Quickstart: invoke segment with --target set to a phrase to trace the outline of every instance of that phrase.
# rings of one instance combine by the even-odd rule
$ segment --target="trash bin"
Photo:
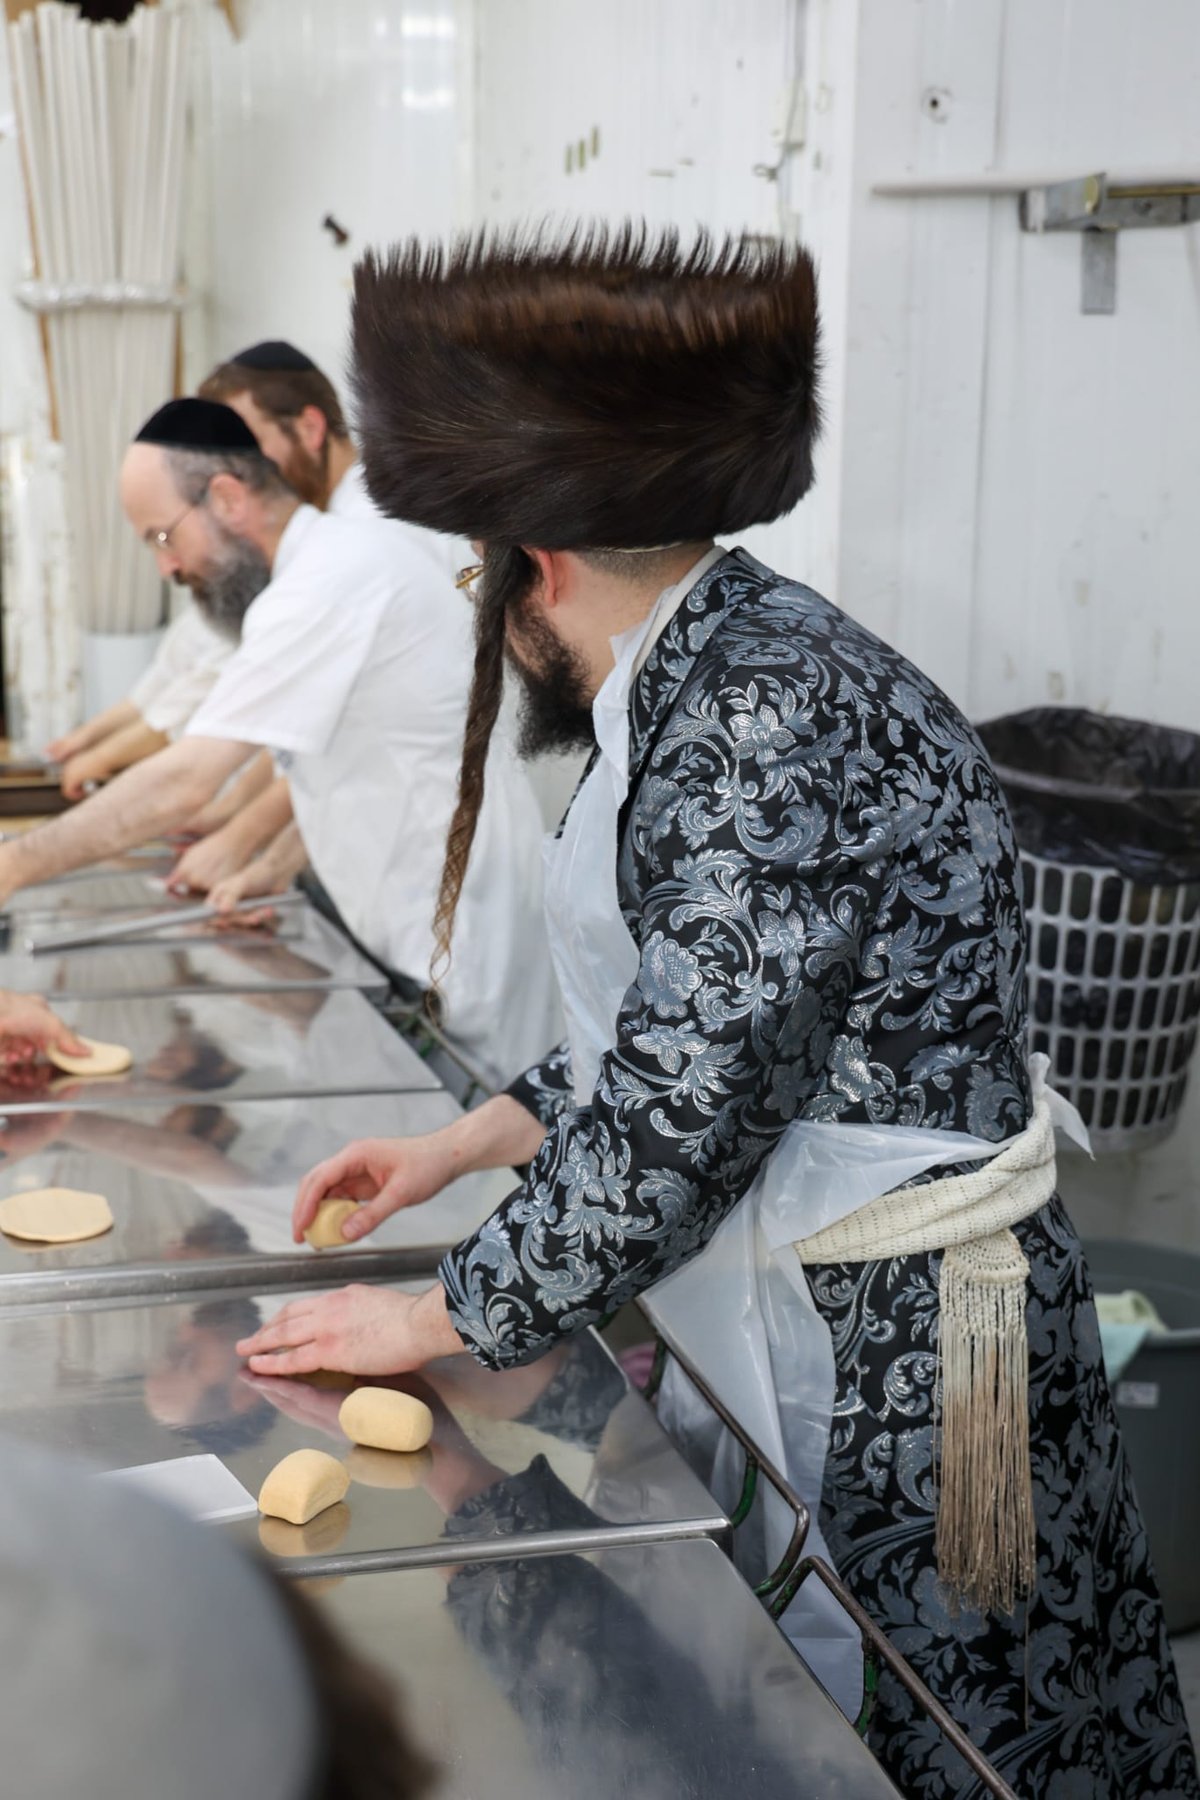
[[[989,722],[978,729],[1012,809],[1021,856],[1029,940],[1028,989],[1032,1047],[1050,1057],[1053,1084],[1077,1105],[1097,1151],[1142,1149],[1171,1133],[1182,1105],[1200,1023],[1200,738],[1191,733],[1074,709],[1043,708]]]
[[[1200,1627],[1200,1560],[1195,1553],[1200,1531],[1200,1255],[1122,1240],[1097,1240],[1084,1244],[1094,1287],[1098,1293],[1137,1289],[1153,1302],[1169,1330],[1149,1336],[1113,1387],[1115,1400],[1165,1608],[1168,1630],[1175,1633]]]

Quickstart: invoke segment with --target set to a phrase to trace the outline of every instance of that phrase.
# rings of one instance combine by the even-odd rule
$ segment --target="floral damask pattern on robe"
[[[510,1090],[548,1127],[526,1182],[442,1267],[454,1324],[481,1360],[499,1366],[532,1358],[694,1256],[745,1192],[788,1122],[800,1117],[965,1130],[1000,1143],[1028,1122],[1022,924],[1013,836],[992,769],[966,721],[924,676],[818,596],[734,552],[697,584],[659,642],[633,691],[630,784],[619,857],[619,899],[641,959],[590,1109],[574,1109],[568,1053],[561,1047]],[[1094,1308],[1077,1238],[1056,1200],[1015,1228],[1029,1259],[1030,1412],[1038,1551],[1037,1591],[1015,1619],[948,1614],[936,1582],[931,1404],[936,1374],[939,1254],[806,1270],[833,1341],[838,1385],[821,1520],[838,1572],[1019,1794],[1050,1800],[1200,1800],[1200,1791],[1140,1519],[1101,1362]],[[976,1800],[979,1787],[904,1692],[885,1676],[871,1730],[873,1746],[905,1794],[933,1800]]]
[[[1036,1591],[1012,1618],[948,1611],[936,1578],[933,1432],[940,1252],[896,1260],[810,1267],[806,1273],[836,1349],[837,1391],[822,1505],[822,1525],[835,1565],[858,1599],[1019,1795],[1060,1800],[1197,1800],[1200,1785],[1142,1524],[1106,1379],[1091,1287],[1078,1239],[1058,1199],[1014,1228],[1030,1264],[1029,1302],[1031,1457],[1038,1550]],[[921,1800],[974,1800],[982,1792],[925,1715],[885,1671],[868,1740],[903,1793]]]
[[[561,1049],[510,1090],[550,1127],[524,1184],[441,1268],[455,1325],[482,1362],[501,1367],[541,1354],[558,1336],[595,1322],[698,1252],[746,1190],[786,1126],[797,1117],[961,1129],[1000,1142],[1024,1127],[1030,1106],[1024,1055],[1023,934],[1012,832],[992,768],[971,728],[945,696],[907,661],[817,595],[734,551],[697,583],[651,653],[631,697],[631,778],[618,869],[620,903],[641,959],[590,1109],[571,1105],[569,1060]]]

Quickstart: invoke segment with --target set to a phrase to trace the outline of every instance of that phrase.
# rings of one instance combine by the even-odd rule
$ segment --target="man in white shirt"
[[[62,764],[62,791],[70,798],[79,799],[92,783],[98,783],[160,749],[180,735],[195,710],[210,691],[232,651],[232,644],[208,625],[190,598],[167,628],[152,661],[126,698],[45,747],[48,759]]]
[[[264,454],[277,464],[286,479],[305,502],[344,518],[376,518],[380,516],[365,487],[361,465],[334,385],[304,353],[284,340],[269,340],[248,347],[215,368],[198,389],[200,397],[229,405],[248,424]],[[451,576],[472,560],[464,540],[405,523],[402,528],[425,547]]]
[[[368,495],[337,391],[321,370],[301,350],[282,340],[267,340],[245,348],[215,368],[199,387],[199,397],[228,405],[248,424],[260,447],[303,501],[341,518],[378,520],[381,516]],[[259,761],[222,799],[212,820],[192,822],[202,837],[183,852],[170,881],[175,892],[206,892],[225,910],[249,896],[281,891],[306,859],[297,833],[286,830],[292,811],[286,778]],[[425,549],[452,576],[472,558],[465,541],[403,523],[397,526]]]
[[[221,678],[179,742],[128,771],[72,812],[0,847],[0,905],[15,890],[132,847],[206,804],[256,745],[269,748],[287,768],[297,823],[312,864],[351,930],[380,961],[420,982],[428,978],[444,835],[452,817],[472,655],[470,614],[433,560],[390,521],[337,519],[300,503],[239,416],[216,402],[172,401],[144,426],[122,465],[122,500],[132,525],[155,552],[164,576],[189,585],[208,620],[238,640]],[[554,1037],[557,994],[540,924],[540,816],[528,782],[503,743],[489,762],[483,813],[469,868],[452,963],[439,984],[447,1031],[493,1081],[516,1072]]]

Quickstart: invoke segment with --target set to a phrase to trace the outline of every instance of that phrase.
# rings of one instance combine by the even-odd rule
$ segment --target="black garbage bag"
[[[1108,866],[1138,883],[1170,885],[1200,881],[1200,736],[1186,731],[1077,709],[1045,707],[1003,717],[977,727],[1011,806],[1019,845],[1036,856],[1066,864]]]

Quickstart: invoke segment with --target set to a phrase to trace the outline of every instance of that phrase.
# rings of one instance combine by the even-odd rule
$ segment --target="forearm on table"
[[[215,804],[227,810],[230,817],[246,808],[268,788],[276,778],[272,758],[268,751],[260,750],[241,771],[228,789]]]
[[[534,1115],[507,1094],[502,1094],[467,1112],[437,1134],[440,1149],[445,1156],[448,1182],[466,1174],[497,1168],[522,1167],[532,1161],[545,1136],[546,1127]]]
[[[89,749],[115,733],[140,722],[142,715],[132,700],[126,698],[87,721],[73,734],[68,734],[76,739],[76,750]]]
[[[308,864],[308,853],[297,825],[290,819],[263,850],[258,862],[265,877],[269,878],[272,887],[281,889],[289,884]]]
[[[292,821],[292,804],[286,778],[276,777],[271,784],[237,812],[223,829],[246,861],[261,851],[265,857],[271,855],[281,837],[286,835]],[[304,864],[304,851],[301,843],[301,860],[293,874]]]
[[[101,779],[121,771],[168,747],[169,740],[166,734],[153,728],[140,718],[109,734],[93,753],[96,764],[96,778]]]
[[[421,1350],[420,1362],[466,1353],[468,1347],[457,1331],[450,1314],[445,1290],[439,1281],[419,1296],[412,1312],[413,1328]]]
[[[208,739],[186,739],[125,771],[103,790],[74,809],[31,832],[0,845],[0,896],[134,847],[172,826],[183,813],[196,812],[214,792],[229,767],[229,758],[244,755],[244,747]]]

